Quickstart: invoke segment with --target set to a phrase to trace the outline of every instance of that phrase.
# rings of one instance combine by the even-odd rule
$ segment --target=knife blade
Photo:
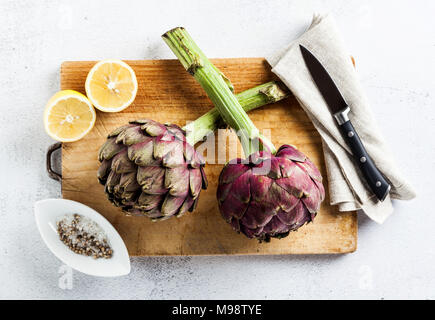
[[[317,58],[307,49],[300,44],[300,49],[304,60],[313,80],[326,103],[330,112],[337,122],[341,133],[344,139],[350,148],[355,159],[358,163],[360,169],[370,188],[379,200],[384,201],[392,186],[386,180],[376,166],[367,152],[362,142],[354,128],[349,118],[350,107],[346,102],[330,75]]]

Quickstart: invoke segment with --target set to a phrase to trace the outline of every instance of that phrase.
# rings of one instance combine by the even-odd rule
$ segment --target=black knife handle
[[[373,192],[380,201],[384,200],[389,192],[391,187],[384,177],[382,175],[375,165],[365,149],[361,141],[350,120],[348,120],[339,126],[345,140],[349,146],[367,182]]]

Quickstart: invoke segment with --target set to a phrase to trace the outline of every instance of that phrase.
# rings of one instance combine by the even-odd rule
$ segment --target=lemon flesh
[[[87,134],[93,127],[95,123],[96,115],[94,108],[88,99],[82,94],[73,90],[65,90],[57,93],[50,99],[46,106],[44,114],[44,126],[46,131],[53,139],[64,142],[70,142],[79,140]]]
[[[98,109],[104,112],[118,112],[123,110],[129,106],[134,101],[138,88],[136,76],[132,68],[127,64],[120,60],[102,60],[95,65],[90,71],[87,77],[85,85],[86,93],[92,104]]]

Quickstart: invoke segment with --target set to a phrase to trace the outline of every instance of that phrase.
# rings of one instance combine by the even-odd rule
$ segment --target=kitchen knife
[[[363,144],[353,126],[348,116],[350,111],[350,107],[346,102],[330,76],[326,70],[314,55],[306,48],[300,45],[301,52],[306,65],[316,85],[324,99],[330,111],[337,122],[340,130],[346,142],[350,148],[369,186],[378,199],[382,201],[386,198],[391,188],[390,184],[385,179],[375,165],[365,149]]]

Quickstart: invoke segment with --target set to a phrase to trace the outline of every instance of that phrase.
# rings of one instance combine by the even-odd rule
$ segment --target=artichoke
[[[192,74],[208,95],[226,123],[236,131],[247,160],[236,159],[231,161],[225,166],[220,175],[217,195],[220,211],[224,219],[231,224],[233,228],[251,238],[268,241],[272,237],[283,238],[306,223],[312,221],[324,198],[324,189],[320,173],[310,160],[295,148],[285,144],[277,150],[270,141],[261,135],[246,113],[219,70],[211,63],[184,28],[175,28],[164,34],[163,39],[178,58],[187,71]]]
[[[188,211],[193,211],[196,207],[201,189],[207,188],[207,180],[203,170],[204,160],[186,140],[185,132],[179,127],[175,125],[161,124],[152,120],[145,119],[130,122],[130,124],[121,127],[110,133],[107,140],[101,148],[99,154],[100,167],[98,171],[98,178],[101,184],[105,185],[105,190],[111,202],[129,214],[146,216],[154,220],[163,220],[173,216],[180,216]]]
[[[234,230],[242,233],[248,237],[268,241],[272,237],[281,238],[287,236],[290,231],[296,230],[304,224],[313,220],[325,195],[321,174],[310,160],[293,146],[282,145],[274,156],[262,150],[250,156],[246,162],[241,159],[233,160],[224,167],[219,177],[217,196],[220,211],[224,219],[231,224]],[[260,169],[267,166],[267,170]]]

